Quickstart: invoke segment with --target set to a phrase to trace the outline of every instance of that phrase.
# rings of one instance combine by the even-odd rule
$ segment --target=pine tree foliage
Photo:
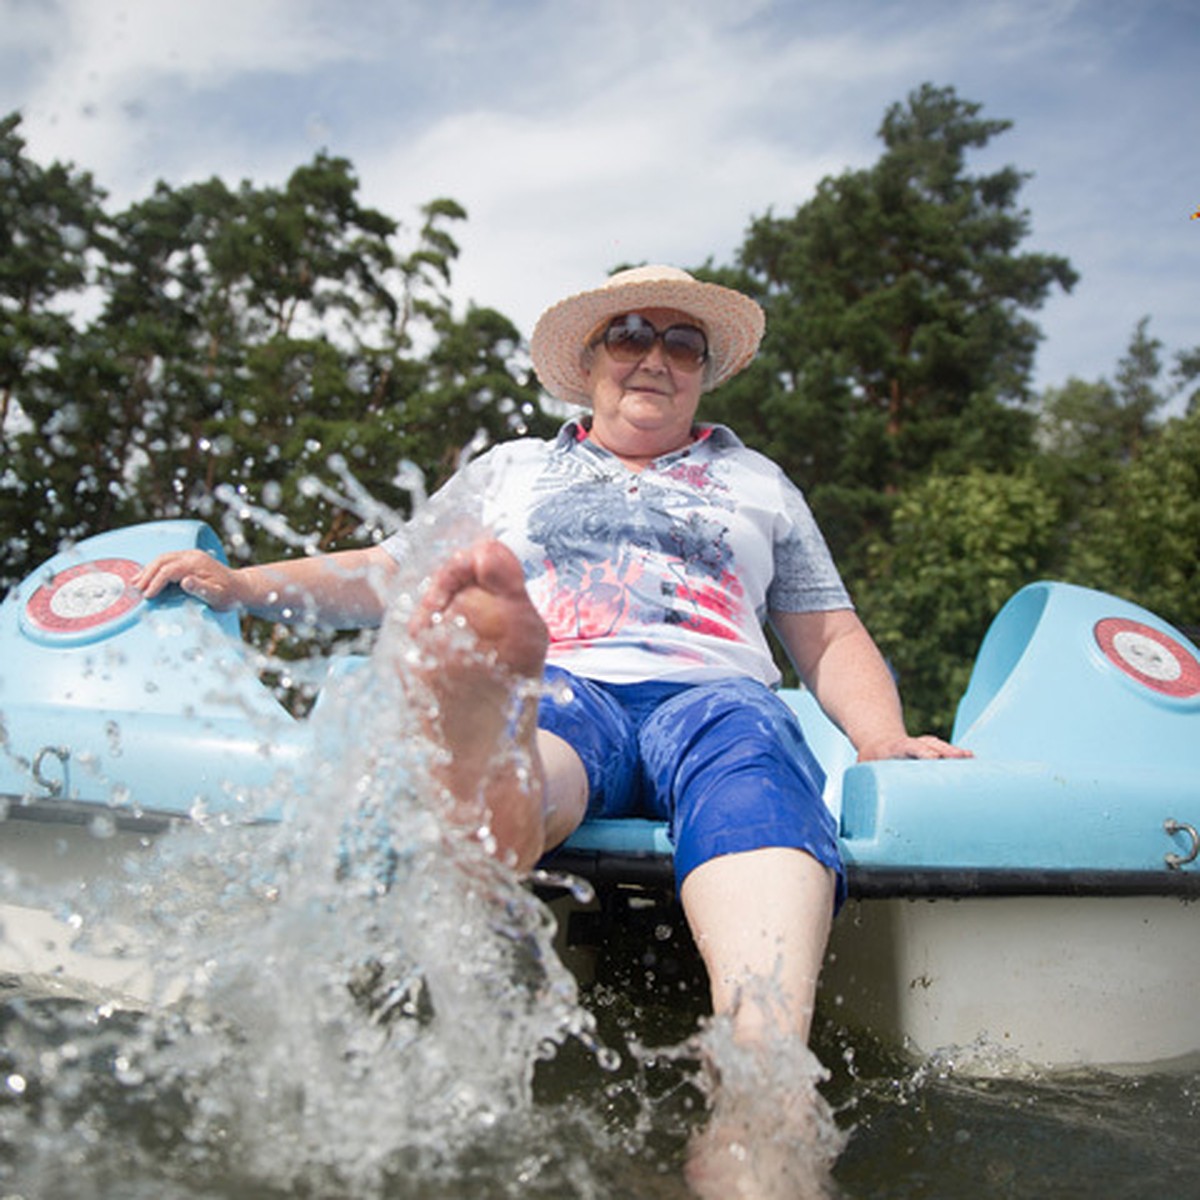
[[[759,296],[768,314],[768,331],[757,369],[728,388],[721,401],[725,415],[802,482],[840,557],[858,567],[866,537],[886,529],[888,497],[928,472],[1012,469],[1032,449],[1031,376],[1040,331],[1030,317],[1054,287],[1071,288],[1077,275],[1060,256],[1022,251],[1030,216],[1017,202],[1026,176],[1011,166],[980,175],[969,173],[968,154],[986,147],[1010,122],[981,117],[981,105],[961,100],[953,89],[925,85],[888,111],[878,133],[885,149],[876,164],[822,180],[814,196],[785,217],[769,213],[752,221],[734,268],[720,274]]]
[[[0,314],[0,397],[4,405],[5,470],[0,477],[0,572],[8,585],[65,541],[143,519],[199,515],[219,524],[246,504],[273,509],[320,550],[368,541],[384,532],[377,518],[342,500],[356,490],[396,513],[407,513],[414,465],[432,488],[447,476],[468,443],[550,431],[514,325],[492,309],[454,313],[447,292],[458,249],[451,230],[467,213],[449,198],[425,204],[413,231],[361,203],[351,163],[321,153],[277,188],[244,182],[234,190],[218,179],[175,189],[161,182],[148,198],[110,217],[89,177],[59,165],[43,171],[25,157],[15,115],[0,125]],[[235,550],[259,558],[287,549],[269,535],[235,520]],[[68,315],[87,290],[99,309],[85,321]]]

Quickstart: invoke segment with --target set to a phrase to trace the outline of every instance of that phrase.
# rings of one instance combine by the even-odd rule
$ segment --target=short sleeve
[[[782,506],[774,547],[774,575],[767,594],[768,611],[791,612],[815,612],[854,607],[823,536],[802,493],[781,472]]]

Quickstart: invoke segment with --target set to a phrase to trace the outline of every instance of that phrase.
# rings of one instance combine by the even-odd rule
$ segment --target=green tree
[[[25,142],[19,135],[20,115],[14,113],[0,120],[0,427],[10,418],[16,387],[52,378],[57,354],[71,340],[74,326],[58,306],[80,293],[90,280],[88,253],[103,242],[102,194],[89,174],[76,172],[71,165],[56,164],[44,169],[24,155]]]
[[[230,509],[274,508],[322,549],[379,536],[379,513],[406,513],[410,495],[397,482],[400,465],[410,460],[435,484],[452,469],[458,452],[479,433],[492,440],[547,428],[530,373],[518,360],[519,334],[501,314],[475,307],[459,319],[446,294],[458,248],[448,227],[467,218],[461,206],[445,198],[426,205],[413,232],[357,201],[358,182],[347,160],[319,155],[279,187],[227,186],[218,179],[176,190],[160,183],[148,199],[115,216],[96,277],[104,302],[97,317],[71,337],[57,358],[54,387],[21,386],[22,428],[12,430],[8,494],[37,516],[21,525],[28,534],[9,581],[57,548],[59,540],[145,519],[196,514],[231,526],[236,549],[258,558],[285,552],[279,540],[258,527],[240,526]]]
[[[1178,352],[1173,372],[1173,378],[1180,394],[1184,393],[1200,379],[1200,346],[1190,350]],[[1200,388],[1195,388],[1187,398],[1186,407],[1189,413],[1197,411],[1200,406]]]
[[[60,357],[60,377],[54,391],[21,397],[32,426],[19,443],[29,489],[40,498],[41,517],[36,527],[41,556],[52,551],[60,539],[82,537],[104,528],[154,516],[178,516],[185,499],[186,463],[195,469],[200,427],[213,408],[222,367],[228,365],[235,333],[227,327],[218,335],[209,286],[211,275],[206,248],[234,211],[234,198],[216,181],[175,192],[160,184],[151,198],[110,220],[112,236],[96,275],[103,308]]]
[[[765,215],[752,221],[734,269],[711,273],[757,294],[768,313],[767,334],[758,364],[714,397],[714,412],[731,421],[803,483],[839,557],[854,569],[865,536],[885,529],[890,495],[929,471],[1009,470],[1032,451],[1033,417],[1026,409],[1039,330],[1027,314],[1039,307],[1053,286],[1072,287],[1077,276],[1064,257],[1018,251],[1029,229],[1029,215],[1017,203],[1026,176],[1011,166],[979,176],[967,173],[967,154],[986,146],[1011,123],[980,117],[980,105],[961,100],[952,89],[925,85],[888,110],[879,132],[885,152],[874,166],[822,180],[814,197],[789,216]]]
[[[0,445],[4,449],[0,469],[0,588],[38,544],[38,529],[55,518],[44,506],[45,494],[28,486],[45,458],[31,459],[19,446],[31,431],[39,408],[49,415],[44,434],[47,452],[64,440],[71,417],[55,415],[56,400],[62,395],[63,355],[74,343],[78,333],[68,313],[93,279],[93,257],[106,246],[106,223],[102,208],[103,194],[88,175],[62,163],[43,168],[25,155],[18,113],[0,119]]]
[[[907,488],[897,499],[890,540],[876,539],[870,547],[871,579],[861,587],[858,599],[864,618],[896,672],[911,726],[949,732],[983,635],[1000,608],[1018,588],[1044,575],[1054,549],[1059,508],[1031,468],[1012,474],[973,470],[957,477],[935,473]]]
[[[1115,477],[1105,503],[1094,508],[1087,525],[1071,547],[1067,570],[1070,580],[1125,596],[1179,626],[1200,626],[1200,412],[1193,408],[1186,416],[1170,420],[1155,439]]]
[[[1039,467],[1043,480],[1059,497],[1063,515],[1061,532],[1064,560],[1096,514],[1110,506],[1117,479],[1146,452],[1162,431],[1162,414],[1183,396],[1190,381],[1200,373],[1200,361],[1193,368],[1187,353],[1180,354],[1171,373],[1164,370],[1161,341],[1149,335],[1149,317],[1139,320],[1111,381],[1105,377],[1091,383],[1073,378],[1059,388],[1048,389],[1042,397],[1038,425]]]

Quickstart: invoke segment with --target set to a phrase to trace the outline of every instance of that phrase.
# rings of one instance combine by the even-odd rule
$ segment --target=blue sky
[[[597,282],[619,262],[648,260],[690,265],[730,261],[754,215],[789,212],[809,198],[821,177],[872,163],[882,149],[875,135],[886,107],[928,80],[1015,124],[971,164],[978,171],[1010,162],[1033,176],[1021,195],[1033,218],[1026,249],[1066,254],[1083,278],[1071,295],[1055,295],[1037,317],[1046,335],[1037,364],[1040,385],[1109,375],[1142,315],[1169,353],[1200,344],[1200,219],[1200,118],[1197,108],[1200,6],[1191,0],[823,0],[803,4],[764,0],[176,0],[0,0],[0,112],[21,109],[29,153],[41,162],[64,159],[92,172],[115,207],[144,197],[160,177],[175,185],[211,176],[276,184],[322,148],[351,159],[360,177],[363,201],[411,226],[425,200],[448,195],[467,207],[453,297],[498,308],[527,334],[546,303]]]

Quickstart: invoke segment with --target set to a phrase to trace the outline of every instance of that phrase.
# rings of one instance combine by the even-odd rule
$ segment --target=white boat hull
[[[962,1073],[997,1074],[1020,1070],[1069,1070],[1082,1067],[1145,1070],[1162,1069],[1200,1052],[1197,998],[1200,993],[1200,925],[1193,903],[1173,896],[1007,896],[954,899],[866,899],[849,901],[835,925],[822,981],[821,998],[839,1021],[902,1048],[915,1060],[934,1058]]]
[[[149,1002],[155,991],[155,973],[145,959],[121,953],[121,929],[106,928],[103,943],[85,950],[93,931],[82,924],[89,893],[118,879],[127,858],[152,852],[152,839],[143,833],[120,831],[99,838],[85,824],[35,820],[7,819],[0,830],[0,877],[17,882],[21,904],[0,902],[0,975],[17,976],[30,985],[62,994],[101,998],[121,1006]]]
[[[1200,928],[1192,902],[1172,896],[1005,896],[1001,897],[850,899],[835,924],[821,982],[820,1003],[838,1024],[901,1050],[914,1061],[934,1060],[943,1068],[972,1076],[1095,1068],[1158,1070],[1199,1054]],[[45,906],[0,903],[0,975],[18,976],[47,990],[128,1005],[164,998],[152,964],[119,951],[121,930],[106,929],[102,945],[78,949],[87,894],[119,877],[129,856],[153,853],[153,835],[123,830],[99,839],[85,825],[9,819],[0,838],[0,873],[19,872],[22,897],[45,898]],[[566,956],[574,969],[587,957]]]

